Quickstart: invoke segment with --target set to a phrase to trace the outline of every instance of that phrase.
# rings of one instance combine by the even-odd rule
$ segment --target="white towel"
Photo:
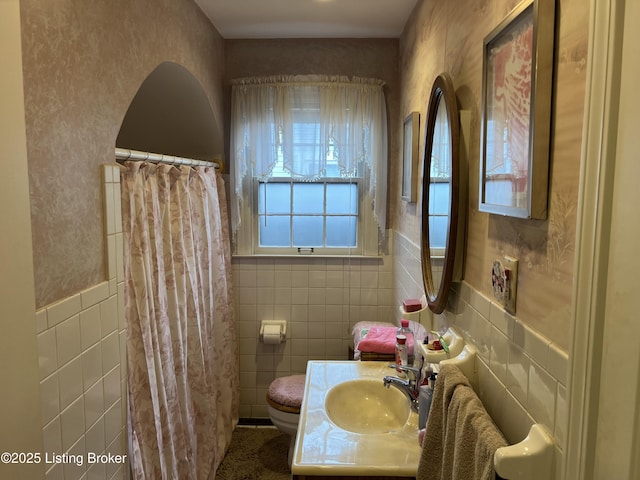
[[[493,464],[494,453],[499,448],[508,445],[503,435],[495,425],[464,375],[456,365],[441,365],[434,390],[432,404],[427,422],[416,480],[494,480],[496,476]]]

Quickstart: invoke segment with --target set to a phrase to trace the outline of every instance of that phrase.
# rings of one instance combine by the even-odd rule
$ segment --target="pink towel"
[[[395,353],[397,327],[372,327],[357,346],[357,349],[362,352],[371,352],[376,353],[391,354]],[[413,352],[413,341],[409,338],[407,341],[408,348],[407,349],[410,353]]]

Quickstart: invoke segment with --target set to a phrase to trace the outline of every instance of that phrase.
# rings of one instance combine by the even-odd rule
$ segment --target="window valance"
[[[234,233],[240,224],[239,214],[247,176],[265,181],[276,175],[286,175],[298,180],[312,181],[328,176],[328,170],[336,166],[341,177],[363,177],[379,228],[384,231],[386,217],[387,163],[388,148],[386,106],[383,90],[384,82],[374,79],[339,76],[297,75],[239,79],[232,81],[231,141],[232,160],[231,165],[232,186],[235,197],[231,209],[232,225]]]

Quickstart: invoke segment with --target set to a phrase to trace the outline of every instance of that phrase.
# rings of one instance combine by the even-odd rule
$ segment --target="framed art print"
[[[479,211],[523,218],[545,219],[547,215],[547,202],[553,70],[555,0],[526,0],[517,7],[484,39],[481,141],[481,158]]]

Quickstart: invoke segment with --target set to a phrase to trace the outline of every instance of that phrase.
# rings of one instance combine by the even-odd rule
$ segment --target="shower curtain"
[[[127,321],[128,389],[132,470],[136,479],[212,479],[230,442],[231,434],[238,420],[239,389],[238,350],[232,300],[229,233],[223,180],[213,168],[161,165],[139,162],[126,162],[121,171],[122,206],[124,237],[125,313]]]

